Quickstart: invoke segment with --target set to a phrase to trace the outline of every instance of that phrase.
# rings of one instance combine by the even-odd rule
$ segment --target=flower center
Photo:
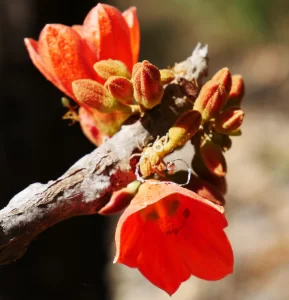
[[[189,208],[183,206],[179,200],[176,199],[172,200],[168,200],[160,201],[146,208],[143,215],[147,221],[152,221],[157,222],[160,229],[166,235],[170,235],[174,234],[177,235],[182,229],[186,225],[187,221],[191,214]]]

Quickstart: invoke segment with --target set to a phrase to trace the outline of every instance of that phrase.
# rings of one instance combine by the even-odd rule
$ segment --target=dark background
[[[46,23],[81,24],[85,15],[97,2],[89,0],[74,2],[67,0],[54,0],[44,1],[30,0],[24,1],[0,0],[0,80],[1,100],[0,163],[1,207],[5,206],[14,195],[33,182],[45,182],[58,177],[77,160],[95,148],[82,134],[78,124],[74,126],[68,126],[68,122],[61,119],[65,111],[60,102],[62,94],[53,85],[49,84],[32,64],[23,43],[23,37],[32,37],[37,40],[40,31]],[[68,220],[51,228],[42,234],[32,243],[24,257],[11,265],[1,266],[0,279],[0,293],[1,299],[25,299],[34,296],[40,299],[50,298],[85,299],[108,299],[104,282],[104,267],[107,259],[103,241],[106,228],[106,219],[99,216],[85,216]]]

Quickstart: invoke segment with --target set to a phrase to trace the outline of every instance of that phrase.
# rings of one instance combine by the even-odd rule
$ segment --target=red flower
[[[71,85],[74,80],[81,79],[93,79],[97,81],[98,77],[93,68],[94,63],[100,60],[107,59],[116,59],[124,62],[131,72],[133,64],[138,60],[140,37],[138,20],[135,7],[131,7],[122,14],[115,7],[103,4],[97,4],[88,14],[84,21],[83,26],[77,25],[70,27],[60,24],[47,24],[43,29],[40,34],[38,42],[30,38],[25,38],[25,42],[27,49],[34,64],[44,76],[58,87],[63,92],[75,100]]]
[[[151,282],[171,295],[177,290],[181,283],[193,275],[206,280],[218,280],[231,273],[233,269],[233,255],[231,246],[223,230],[227,225],[223,207],[214,204],[191,191],[173,184],[156,184],[144,183],[140,188],[138,193],[119,220],[116,231],[116,253],[115,262],[125,264],[130,267],[137,268]]]
[[[24,41],[32,61],[42,74],[59,89],[77,102],[72,90],[72,81],[80,79],[91,79],[102,82],[93,68],[94,63],[100,60],[107,59],[112,59],[119,60],[125,63],[130,71],[138,59],[140,39],[139,25],[136,13],[136,8],[132,7],[125,11],[123,14],[114,7],[104,4],[97,4],[88,14],[84,21],[83,25],[75,25],[70,27],[60,24],[49,24],[44,27],[39,36],[39,42],[27,37]]]

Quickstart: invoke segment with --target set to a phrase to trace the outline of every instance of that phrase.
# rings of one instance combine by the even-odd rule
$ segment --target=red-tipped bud
[[[224,195],[227,193],[227,183],[225,175],[224,177],[210,176],[212,177],[208,178],[208,182],[214,186],[219,191]]]
[[[124,77],[118,76],[110,76],[107,81],[106,80],[105,86],[112,96],[120,101],[125,104],[132,104],[133,102],[133,86],[130,80]]]
[[[99,214],[104,215],[109,215],[117,213],[121,211],[127,207],[136,194],[140,185],[140,181],[132,181],[127,187],[120,189],[120,190],[113,193],[111,198],[107,204],[98,211]]]
[[[191,110],[184,113],[177,119],[175,123],[169,130],[168,135],[169,139],[168,143],[164,145],[164,148],[169,152],[173,151],[176,147],[178,147],[182,146],[190,139],[195,135],[199,128],[201,123],[201,115],[198,111],[194,110]]]
[[[210,80],[203,86],[198,97],[195,102],[194,106],[194,110],[198,110],[202,115],[203,122],[204,121],[206,121],[214,117],[219,113],[226,102],[227,98],[227,95],[224,86],[212,80]]]
[[[198,153],[194,155],[192,163],[192,167],[195,173],[202,179],[208,182],[212,185],[224,195],[227,191],[227,185],[225,176],[223,177],[216,176],[209,171],[204,162],[200,154],[201,153]]]
[[[122,61],[109,59],[107,60],[102,60],[95,63],[93,67],[94,69],[100,77],[106,81],[110,76],[120,76],[128,78],[131,78],[131,75],[127,67]]]
[[[220,69],[214,76],[213,75],[212,81],[214,81],[218,83],[223,85],[224,86],[227,93],[227,95],[228,95],[231,89],[232,82],[232,78],[231,73],[227,67]]]
[[[225,203],[225,199],[223,195],[216,187],[209,183],[195,176],[192,176],[190,183],[185,187],[193,191],[202,197],[209,200],[214,203],[220,205],[224,205]]]
[[[223,155],[221,148],[217,145],[212,142],[208,141],[204,141],[201,146],[200,149],[200,153],[205,164],[209,171],[213,174],[220,177],[225,176],[225,175],[227,171],[226,161]]]
[[[244,78],[240,75],[233,75],[232,78],[232,86],[229,94],[228,105],[233,106],[240,106],[241,102],[245,92],[245,87],[243,79]]]
[[[235,109],[229,108],[229,109],[225,111],[218,116],[217,117],[215,121],[215,130],[221,133],[228,134],[235,131],[240,128],[241,125],[243,121],[244,116],[244,112],[240,109]]]
[[[134,88],[134,96],[136,101],[146,109],[150,109],[159,104],[160,103],[164,93],[163,86],[161,82],[160,72],[156,66],[145,60],[145,61],[135,64],[133,68],[132,76],[132,80]]]
[[[165,85],[163,84],[168,84],[175,79],[175,76],[173,71],[168,69],[162,69],[164,70],[160,70],[161,80],[162,84]]]
[[[97,82],[89,79],[81,79],[73,82],[72,84],[73,92],[76,98],[79,102],[85,106],[92,108],[100,112],[106,113],[110,113],[116,111],[123,111],[125,110],[130,111],[129,106],[127,110],[126,106],[121,103],[116,99],[110,95],[108,91],[104,87],[104,86]]]

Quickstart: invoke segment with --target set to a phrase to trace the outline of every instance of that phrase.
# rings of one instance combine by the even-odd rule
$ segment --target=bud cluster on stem
[[[212,183],[215,186],[223,193],[226,191],[226,181],[225,176],[227,172],[227,167],[225,158],[223,153],[229,150],[232,145],[232,139],[229,137],[242,134],[240,128],[242,124],[244,116],[244,112],[240,107],[242,99],[244,95],[244,84],[242,76],[236,75],[232,76],[228,68],[223,68],[214,75],[202,88],[194,104],[194,109],[198,110],[202,116],[202,128],[192,141],[195,148],[195,153],[192,166],[194,171],[200,178]]]
[[[136,268],[155,285],[172,295],[183,281],[187,280],[192,274],[206,280],[218,280],[233,272],[234,257],[231,246],[223,230],[228,225],[224,213],[227,165],[224,155],[232,146],[231,136],[239,136],[244,114],[240,106],[244,93],[244,82],[240,75],[232,75],[228,68],[221,69],[205,84],[200,88],[203,75],[207,74],[207,47],[198,46],[187,60],[170,69],[159,69],[148,61],[138,62],[140,39],[139,23],[134,6],[122,13],[114,7],[104,4],[98,4],[87,15],[82,25],[67,26],[59,24],[46,24],[39,37],[39,41],[25,38],[25,44],[33,62],[43,75],[80,106],[77,113],[67,98],[63,98],[62,103],[68,110],[64,118],[79,122],[86,137],[98,146],[115,134],[129,117],[128,124],[146,116],[145,122],[137,122],[131,126],[124,126],[122,132],[100,149],[82,170],[89,170],[76,177],[81,203],[88,202],[90,213],[97,211],[101,215],[115,214],[125,209],[118,223],[116,231],[116,254],[114,262],[123,263]],[[189,142],[193,144],[195,151],[191,166],[180,157],[167,163],[164,157]],[[182,175],[177,171],[176,161],[182,161],[187,165],[186,181],[178,182]],[[163,132],[165,125],[168,131],[162,137],[158,136],[152,144],[140,146],[156,132]],[[100,189],[90,184],[96,177],[105,185]],[[169,115],[160,128],[156,115],[165,118]],[[134,165],[128,158],[141,156]],[[141,152],[132,154],[139,147]],[[116,153],[121,145],[121,154]],[[92,193],[85,189],[95,189]],[[57,190],[55,199],[59,199]],[[70,204],[71,197],[66,197]]]
[[[238,75],[232,76],[228,68],[224,68],[218,72],[199,90],[202,78],[207,72],[207,47],[197,46],[190,58],[170,69],[159,69],[148,61],[138,62],[140,39],[139,23],[134,6],[122,13],[113,6],[98,4],[87,15],[82,25],[67,26],[59,24],[49,24],[44,27],[37,41],[25,38],[25,44],[33,62],[43,75],[80,106],[77,113],[66,97],[61,101],[68,110],[64,118],[79,122],[86,137],[98,146],[116,133],[130,116],[135,115],[128,123],[146,116],[145,122],[136,122],[137,130],[133,131],[129,125],[123,128],[123,132],[107,143],[85,165],[90,164],[92,169],[76,177],[81,203],[88,202],[89,213],[97,211],[101,215],[109,215],[125,210],[116,228],[116,252],[115,261],[136,268],[155,285],[172,295],[183,281],[187,280],[192,274],[206,280],[218,280],[233,272],[233,255],[232,248],[223,230],[227,223],[224,213],[227,165],[223,152],[228,151],[232,145],[231,136],[239,135],[244,113],[240,107],[244,91],[243,78]],[[165,156],[183,146],[190,140],[196,149],[192,163],[193,174],[187,163],[187,181],[178,185],[175,161],[183,161],[178,158],[168,163],[164,161]],[[164,135],[131,156],[141,156],[137,163],[128,162],[128,158],[138,146],[154,134],[149,130],[159,125],[155,119],[155,115],[168,116],[163,112],[169,112],[175,123],[169,117],[162,125],[169,127]],[[89,183],[97,177],[106,184],[100,190]],[[121,144],[121,154],[115,153]],[[91,188],[98,191],[92,193],[86,190]],[[164,94],[171,102],[163,101]],[[163,128],[157,128],[156,132],[163,132]],[[71,197],[66,197],[70,204]],[[55,198],[59,199],[57,190]],[[89,199],[92,194],[95,199]]]
[[[94,64],[93,68],[100,80],[96,81],[91,79],[80,79],[72,81],[72,89],[76,99],[81,105],[92,111],[95,116],[96,120],[97,129],[108,136],[112,135],[119,130],[122,123],[132,114],[139,114],[143,116],[146,110],[150,110],[161,102],[164,92],[163,85],[167,84],[174,79],[174,75],[171,70],[160,70],[155,66],[147,61],[136,63],[133,67],[131,74],[126,65],[121,61],[110,59],[98,61]],[[114,116],[117,112],[123,114],[122,122]],[[106,114],[105,118],[100,114]],[[106,122],[102,122],[103,118]]]

